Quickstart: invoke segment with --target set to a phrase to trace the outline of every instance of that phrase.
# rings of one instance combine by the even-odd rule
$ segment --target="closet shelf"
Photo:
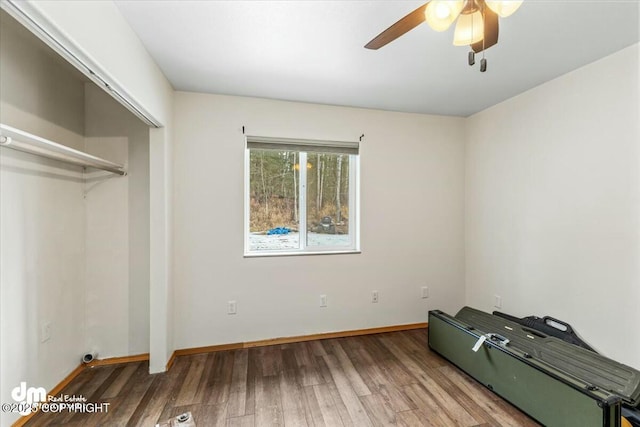
[[[118,164],[63,145],[12,127],[4,124],[0,124],[0,146],[17,150],[81,166],[94,168],[111,172],[115,174],[123,176],[127,174],[124,165]]]

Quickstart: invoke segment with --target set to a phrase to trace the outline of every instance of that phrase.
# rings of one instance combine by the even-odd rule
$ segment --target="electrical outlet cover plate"
[[[237,312],[237,304],[235,300],[228,302],[228,314],[236,314]]]
[[[501,296],[497,295],[494,295],[494,307],[497,308],[501,308]]]
[[[323,294],[324,295],[320,295],[320,307],[327,307],[327,296]]]
[[[41,335],[41,342],[43,342],[43,343],[47,341],[51,338],[51,324],[50,322],[46,322],[42,324]]]

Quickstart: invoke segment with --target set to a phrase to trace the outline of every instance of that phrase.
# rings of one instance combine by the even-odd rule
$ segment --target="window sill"
[[[284,251],[262,252],[254,252],[244,253],[244,258],[271,257],[295,256],[320,255],[328,255],[351,254],[359,254],[362,252],[359,250],[355,250],[349,249],[347,250],[338,250],[316,251]]]

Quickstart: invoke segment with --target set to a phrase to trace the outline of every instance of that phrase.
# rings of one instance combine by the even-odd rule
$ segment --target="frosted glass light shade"
[[[520,7],[524,0],[486,0],[485,2],[488,7],[497,14],[501,17],[507,17],[511,15]]]
[[[447,30],[459,15],[464,5],[464,0],[432,0],[425,9],[425,20],[432,29],[439,32]]]
[[[481,41],[484,37],[484,24],[482,15],[479,10],[470,14],[462,14],[459,18],[455,30],[453,44],[457,46],[471,45],[472,44]]]

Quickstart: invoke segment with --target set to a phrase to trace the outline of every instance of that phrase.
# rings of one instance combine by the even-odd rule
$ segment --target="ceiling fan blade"
[[[378,49],[393,41],[425,21],[425,17],[424,13],[428,2],[427,2],[392,25],[369,42],[364,47],[368,49]]]
[[[471,45],[472,50],[477,53],[487,49],[494,45],[498,43],[499,25],[499,19],[498,15],[489,8],[485,6],[484,13],[484,40]]]

